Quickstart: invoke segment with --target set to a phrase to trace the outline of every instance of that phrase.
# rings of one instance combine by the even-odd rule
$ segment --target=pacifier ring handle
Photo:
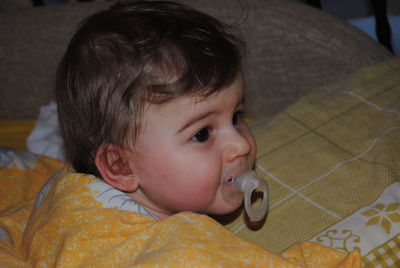
[[[253,177],[245,182],[243,186],[244,194],[244,204],[245,210],[250,220],[254,222],[262,220],[265,216],[268,210],[269,202],[269,193],[268,184],[264,180],[258,179]],[[252,206],[251,199],[253,193],[260,185],[263,194],[263,198],[262,202],[260,206],[256,208]]]
[[[269,190],[267,182],[265,180],[257,178],[255,171],[251,170],[248,170],[235,178],[235,187],[244,194],[244,207],[247,214],[250,220],[254,222],[262,220],[265,216],[268,210],[269,204]],[[253,192],[260,187],[263,194],[263,199],[261,205],[257,208],[252,207],[251,199]]]

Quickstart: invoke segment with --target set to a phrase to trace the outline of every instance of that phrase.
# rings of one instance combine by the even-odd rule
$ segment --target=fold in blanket
[[[30,166],[20,165],[17,152],[0,150],[0,160],[9,157],[8,161],[0,161],[0,183],[4,186],[0,191],[2,198],[0,220],[0,267],[103,267],[160,266],[199,266],[212,267],[216,266],[239,267],[359,267],[360,259],[357,251],[346,255],[310,242],[297,243],[280,254],[270,252],[233,234],[208,216],[187,212],[179,213],[164,220],[158,221],[137,212],[138,207],[131,206],[123,193],[114,194],[113,197],[103,198],[110,190],[92,186],[101,180],[93,176],[68,172],[64,169],[45,182],[42,176],[48,175],[56,169],[62,166],[62,162],[43,157],[29,158]],[[40,193],[33,197],[41,186]],[[36,172],[39,166],[42,172]],[[17,182],[21,187],[15,187]]]

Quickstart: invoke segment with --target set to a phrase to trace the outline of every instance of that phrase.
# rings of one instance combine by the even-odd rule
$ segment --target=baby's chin
[[[242,204],[242,202],[238,202],[237,204],[231,204],[224,202],[223,203],[218,205],[207,211],[204,213],[206,214],[221,215],[219,216],[230,214],[234,212],[240,208]]]

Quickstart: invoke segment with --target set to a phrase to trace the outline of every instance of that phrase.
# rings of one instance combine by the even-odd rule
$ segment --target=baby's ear
[[[118,189],[125,192],[132,192],[136,190],[138,186],[138,183],[134,173],[130,165],[128,155],[124,149],[119,146],[113,145],[104,145],[99,147],[96,153],[95,158],[95,163],[101,175],[105,182]]]

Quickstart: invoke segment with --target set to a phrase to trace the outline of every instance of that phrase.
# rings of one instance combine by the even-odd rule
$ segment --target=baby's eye
[[[198,131],[191,139],[193,141],[197,142],[201,142],[201,143],[205,142],[210,138],[211,132],[210,128],[209,127],[205,127]]]
[[[237,125],[241,122],[243,114],[243,112],[242,111],[239,111],[235,112],[232,118],[232,124],[236,126]]]

